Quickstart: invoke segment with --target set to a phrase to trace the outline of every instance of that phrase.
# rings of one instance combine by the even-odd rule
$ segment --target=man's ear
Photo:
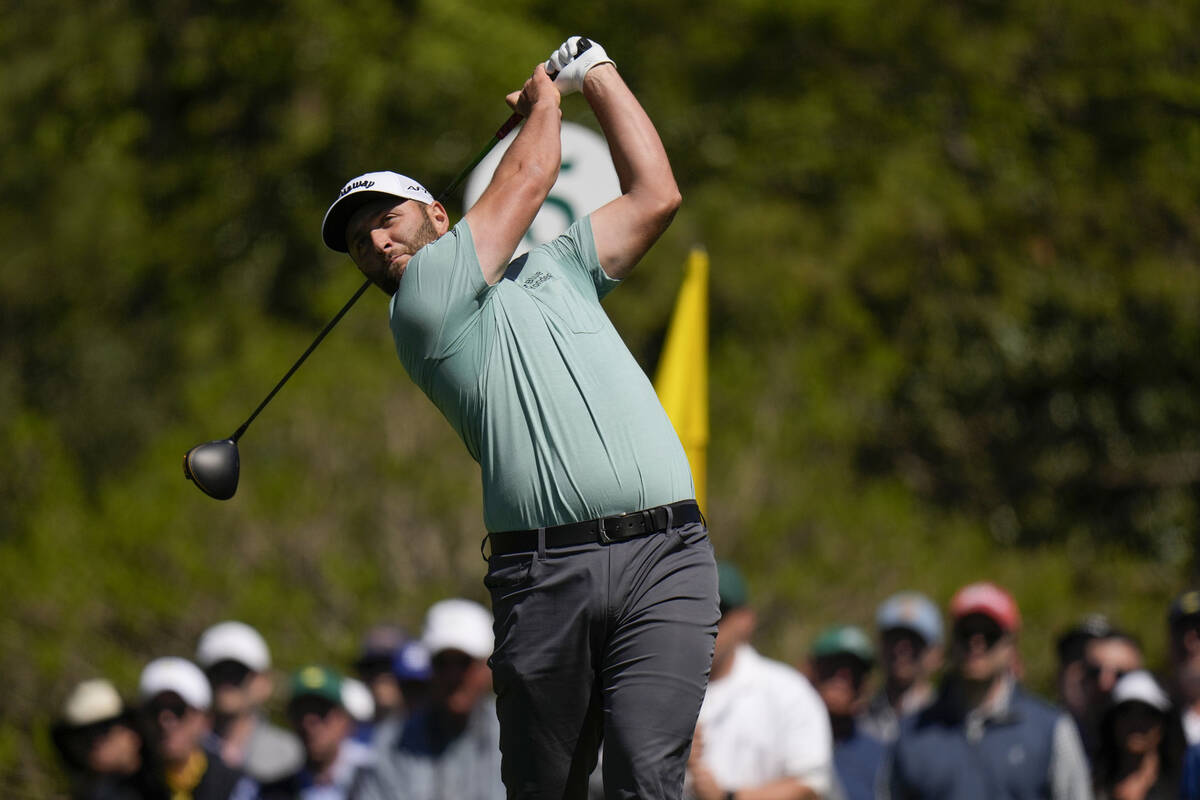
[[[440,202],[435,200],[426,207],[426,213],[439,235],[445,234],[450,228],[448,212]]]

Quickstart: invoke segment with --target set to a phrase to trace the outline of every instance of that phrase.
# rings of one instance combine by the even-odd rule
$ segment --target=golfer
[[[452,227],[447,212],[419,183],[393,172],[368,173],[350,181],[327,212],[322,233],[327,246],[349,254],[363,273],[390,295],[390,321],[399,357],[411,378],[441,410],[481,466],[489,565],[485,580],[493,602],[495,639],[492,667],[501,729],[502,775],[509,798],[583,797],[603,738],[603,773],[607,797],[679,798],[688,752],[710,665],[718,613],[715,564],[684,452],[654,390],[599,305],[666,229],[681,200],[662,142],[650,120],[599,44],[572,36],[507,100],[526,120],[477,203]],[[573,224],[565,234],[509,261],[555,181],[560,161],[560,95],[581,90],[608,139],[623,195]]]

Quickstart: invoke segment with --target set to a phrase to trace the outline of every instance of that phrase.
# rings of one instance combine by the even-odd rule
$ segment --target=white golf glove
[[[547,73],[557,74],[554,82],[560,93],[565,95],[581,91],[585,75],[592,68],[601,64],[614,64],[599,43],[581,36],[571,36],[552,54],[546,63]]]

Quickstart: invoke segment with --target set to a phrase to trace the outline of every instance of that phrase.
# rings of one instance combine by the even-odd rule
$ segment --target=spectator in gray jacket
[[[447,599],[434,604],[427,613],[422,640],[432,656],[432,675],[428,703],[410,711],[406,718],[382,723],[375,734],[375,765],[363,770],[350,795],[355,800],[501,800],[506,797],[500,770],[499,727],[487,660],[493,649],[492,615],[478,603],[463,599]]]
[[[196,660],[208,679],[213,693],[213,732],[219,740],[217,751],[225,763],[244,772],[261,784],[273,783],[293,774],[304,765],[304,754],[300,741],[291,733],[270,723],[263,710],[273,691],[270,654],[264,639],[254,628],[242,622],[226,621],[207,628],[197,643]]]

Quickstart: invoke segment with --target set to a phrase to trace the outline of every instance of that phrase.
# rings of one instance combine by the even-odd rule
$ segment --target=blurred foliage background
[[[444,187],[508,114],[502,100],[569,33],[587,33],[604,44],[660,128],[686,201],[673,227],[606,307],[642,365],[653,371],[688,248],[701,243],[712,256],[710,524],[718,552],[746,568],[762,618],[761,649],[795,663],[817,629],[835,620],[870,625],[874,606],[891,590],[920,588],[942,603],[966,580],[991,578],[1012,588],[1028,618],[1023,645],[1029,683],[1051,690],[1053,635],[1087,611],[1105,611],[1143,637],[1153,665],[1162,666],[1165,606],[1193,577],[1200,516],[1200,52],[1197,3],[1150,0],[859,0],[594,2],[369,0],[239,3],[228,0],[50,0],[5,4],[0,36],[0,452],[0,584],[6,588],[0,625],[0,795],[47,797],[63,790],[44,728],[74,681],[105,674],[131,695],[139,668],[157,654],[192,654],[197,633],[216,620],[239,617],[264,631],[283,670],[313,659],[347,664],[366,625],[392,619],[416,629],[429,602],[455,593],[483,600],[478,472],[449,427],[407,380],[391,349],[383,295],[369,293],[242,439],[243,482],[234,501],[210,501],[182,478],[179,460],[190,445],[230,434],[362,279],[347,260],[322,249],[317,228],[325,207],[349,175],[391,167]],[[585,102],[567,98],[564,117],[590,125]]]

